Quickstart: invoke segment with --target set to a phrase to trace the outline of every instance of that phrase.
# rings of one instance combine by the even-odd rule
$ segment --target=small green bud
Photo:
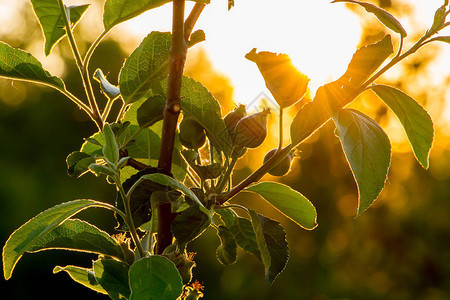
[[[283,158],[283,160],[268,171],[269,174],[275,176],[282,176],[286,175],[289,171],[291,167],[293,156],[290,154]],[[264,163],[266,163],[277,151],[277,149],[272,149],[265,155],[264,159]]]
[[[267,135],[267,115],[270,114],[270,109],[264,109],[263,111],[255,114],[250,115],[241,119],[237,124],[235,130],[235,137],[234,141],[236,145],[243,146],[241,147],[255,148],[261,145],[265,139]]]
[[[224,121],[226,126],[229,133],[232,134],[234,133],[234,130],[237,124],[242,118],[246,116],[246,109],[244,105],[240,104],[238,107],[224,117]]]
[[[194,149],[199,149],[205,144],[206,140],[206,134],[203,127],[199,123],[192,119],[185,116],[179,126],[180,132],[180,141],[185,148]]]

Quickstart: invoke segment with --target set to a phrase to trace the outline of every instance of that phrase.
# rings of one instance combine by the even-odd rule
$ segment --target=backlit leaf
[[[211,218],[209,210],[205,208],[201,201],[198,198],[193,192],[182,183],[169,176],[160,173],[156,173],[154,174],[150,174],[142,176],[142,179],[145,179],[161,185],[170,187],[176,190],[178,190],[196,202],[199,206],[201,211],[203,212]]]
[[[220,214],[225,223],[227,227],[233,235],[238,245],[245,250],[253,254],[261,261],[261,254],[258,247],[256,240],[256,236],[251,223],[248,219],[239,217],[229,210],[220,209],[215,211]]]
[[[265,81],[267,87],[274,97],[281,109],[291,106],[300,100],[306,93],[310,79],[295,68],[289,56],[285,54],[279,54],[268,52],[258,52],[254,49],[246,55],[246,58],[256,63]]]
[[[171,226],[171,230],[173,233],[181,249],[184,249],[185,246],[200,235],[207,229],[211,222],[208,216],[204,213],[196,205],[190,207],[179,214],[175,218]]]
[[[184,114],[199,123],[206,131],[208,138],[215,146],[229,156],[231,149],[231,141],[225,123],[222,118],[221,108],[219,103],[209,91],[200,83],[188,77],[183,77],[181,95],[181,105]]]
[[[152,256],[140,259],[133,264],[130,269],[129,276],[131,291],[130,300],[175,300],[181,295],[183,285],[181,277],[173,262],[163,256],[153,255]]]
[[[108,161],[114,164],[119,160],[119,150],[115,135],[114,134],[109,124],[105,124],[104,128],[103,129],[103,135],[105,143],[103,147],[103,154]]]
[[[390,164],[391,147],[389,139],[385,132],[376,122],[360,112],[352,109],[343,109],[339,111],[334,119],[337,129],[336,131],[339,138],[346,157],[358,186],[359,201],[358,206],[358,215],[362,214],[377,198],[384,186]]]
[[[223,226],[219,226],[217,229],[217,233],[220,239],[221,243],[216,251],[216,255],[218,259],[222,264],[227,265],[233,264],[237,258],[237,246],[236,241],[232,233],[227,227]]]
[[[135,17],[143,13],[148,10],[161,6],[167,3],[171,2],[171,0],[141,0],[137,1],[133,0],[106,0],[104,8],[103,22],[104,24],[105,30],[109,30],[116,25],[122,22],[126,21]],[[208,4],[211,0],[193,0],[196,2]]]
[[[249,210],[252,220],[252,224],[256,234],[257,242],[261,255],[264,266],[265,264],[266,281],[271,285],[276,278],[284,269],[287,263],[289,256],[289,248],[286,239],[286,234],[282,226],[277,222],[258,214],[254,210]]]
[[[30,0],[43,32],[45,39],[45,54],[48,56],[55,45],[66,35],[65,24],[58,0]],[[85,5],[71,6],[67,7],[70,13],[70,22],[73,28],[77,24],[90,5]]]
[[[113,300],[129,299],[130,294],[130,290],[128,280],[129,265],[115,260],[109,259],[100,259],[95,261],[93,265],[94,275],[96,280],[108,294]]]
[[[361,6],[368,12],[373,14],[377,17],[379,21],[387,27],[395,32],[400,34],[402,38],[406,37],[407,33],[399,21],[392,15],[385,10],[374,5],[369,3],[352,0],[335,0],[331,2],[333,3],[344,2],[357,4]]]
[[[66,162],[69,176],[76,177],[78,177],[82,175],[89,170],[89,166],[94,163],[95,163],[95,158],[85,153],[77,151],[76,151],[74,152],[73,152],[67,157]]]
[[[117,258],[118,259],[123,259],[123,252],[118,243],[113,239],[107,233],[88,223],[77,219],[72,220],[67,220],[63,223],[51,231],[37,239],[28,247],[27,252],[37,252],[45,250],[57,249],[96,253]]]
[[[429,164],[429,156],[434,137],[434,131],[432,119],[422,106],[412,98],[401,91],[392,87],[383,85],[376,85],[371,87],[374,92],[383,100],[396,115],[399,119],[404,128],[416,158],[425,169],[427,169]]]
[[[119,80],[119,84],[122,96],[125,102],[129,104],[139,100],[143,97],[156,85],[167,76],[168,70],[168,65],[169,51],[171,43],[171,34],[167,32],[153,32],[148,35],[134,51],[126,61],[120,73]],[[107,4],[112,1],[110,0],[105,3]]]
[[[69,265],[64,267],[56,266],[53,270],[54,274],[58,273],[62,271],[66,272],[74,281],[83,285],[86,287],[91,289],[99,293],[108,294],[98,283],[95,278],[93,270],[76,266]]]
[[[317,226],[317,213],[315,208],[308,199],[298,192],[285,185],[274,182],[261,182],[245,189],[245,190],[257,193],[287,217],[303,228],[311,230]]]
[[[3,42],[0,42],[0,77],[24,81],[39,83],[53,87],[61,90],[66,88],[63,82],[60,78],[53,76],[43,68],[41,63],[29,53],[20,49],[14,48]]]
[[[434,40],[432,41],[438,41],[448,43],[450,44],[450,36],[440,36],[432,39]]]
[[[143,103],[139,107],[137,111],[137,120],[141,128],[145,128],[151,126],[157,122],[163,120],[163,113],[166,101],[165,98],[159,95],[157,95],[149,98]]]
[[[79,212],[90,207],[100,206],[98,202],[93,200],[75,200],[58,205],[57,205],[39,214],[17,229],[8,239],[3,249],[3,268],[5,279],[9,279],[16,264],[23,254],[33,246],[35,242],[57,227],[67,219]]]

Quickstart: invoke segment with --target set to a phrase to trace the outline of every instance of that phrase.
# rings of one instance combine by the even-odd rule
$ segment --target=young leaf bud
[[[234,140],[235,144],[244,147],[255,148],[261,145],[265,139],[267,134],[267,115],[270,114],[270,109],[266,109],[261,112],[242,118],[237,124],[235,130],[235,136]]]
[[[228,131],[230,134],[233,133],[237,123],[244,117],[246,116],[246,109],[244,105],[240,104],[239,107],[238,107],[224,117],[224,121]]]
[[[204,144],[206,140],[206,134],[203,128],[199,123],[192,119],[185,116],[180,124],[180,143],[187,148],[192,149],[196,149],[201,148]]]
[[[286,175],[289,171],[292,163],[293,157],[293,155],[289,154],[279,163],[273,167],[273,168],[268,171],[269,174],[275,176],[282,176]],[[264,163],[265,163],[276,153],[277,149],[272,149],[265,155],[264,159]]]

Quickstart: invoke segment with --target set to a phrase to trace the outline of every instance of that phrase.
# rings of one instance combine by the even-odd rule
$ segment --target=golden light
[[[306,1],[302,0],[284,0],[275,2],[268,0],[242,0],[236,2],[235,6],[231,11],[227,11],[227,1],[213,1],[207,6],[196,27],[205,31],[206,35],[206,40],[202,45],[207,51],[214,68],[230,78],[234,87],[236,102],[249,103],[263,92],[270,95],[255,64],[245,59],[245,54],[255,47],[260,51],[268,51],[288,54],[297,68],[312,79],[310,88],[314,91],[326,81],[339,77],[345,70],[360,40],[361,30],[358,17],[346,9],[344,5],[336,5],[327,0]],[[125,25],[123,29],[143,38],[149,32],[153,30],[170,30],[171,14],[171,5],[169,4],[143,15]],[[192,7],[192,3],[187,3],[187,12]]]

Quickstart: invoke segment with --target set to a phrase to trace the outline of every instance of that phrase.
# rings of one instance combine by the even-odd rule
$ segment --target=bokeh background
[[[381,81],[403,89],[428,109],[436,124],[436,137],[430,160],[430,170],[423,170],[415,160],[399,122],[373,94],[366,93],[351,104],[377,120],[390,135],[394,150],[389,178],[384,191],[371,209],[355,220],[357,196],[356,187],[331,123],[327,125],[300,147],[302,157],[295,162],[292,171],[280,181],[298,190],[310,199],[317,208],[319,225],[314,231],[304,231],[265,204],[262,199],[250,194],[238,195],[233,202],[247,205],[272,218],[279,220],[286,229],[291,250],[289,264],[271,287],[265,284],[262,265],[250,255],[241,251],[237,263],[227,268],[220,265],[214,255],[219,242],[212,229],[190,245],[190,251],[197,252],[194,277],[205,285],[205,299],[450,299],[450,63],[447,45],[430,45],[386,75]],[[79,148],[84,138],[95,132],[93,124],[63,96],[48,88],[0,79],[0,244],[4,243],[12,231],[43,210],[62,202],[82,198],[112,202],[115,196],[114,188],[90,174],[77,180],[66,175],[65,157]],[[66,274],[52,274],[53,266],[70,264],[89,267],[95,256],[61,251],[47,251],[36,254],[26,254],[19,263],[12,278],[7,282],[1,277],[0,288],[3,299],[107,299],[71,281]],[[43,61],[46,68],[65,79],[73,93],[83,98],[81,84],[66,40],[62,40],[49,58],[44,58],[41,33],[28,1],[0,0],[0,40],[25,49]],[[237,102],[249,103],[253,90],[247,93],[239,76],[221,72],[221,62],[208,45],[195,47],[189,56],[186,74],[200,81],[209,88],[222,104],[224,114],[231,110]],[[125,26],[116,30],[101,45],[93,57],[91,68],[102,68],[114,84],[124,60],[142,39],[138,30]],[[423,7],[436,8],[445,1],[383,1],[371,1],[387,8],[405,22],[412,41],[420,35],[432,21],[432,14],[423,14]],[[374,42],[387,33],[375,19],[356,7],[347,7],[347,12],[357,20],[357,42],[343,60],[346,65],[358,45]],[[76,31],[80,49],[84,51],[101,30],[100,18],[102,1],[70,1],[74,3],[90,3],[94,4]],[[266,152],[276,145],[276,140],[270,136],[260,149],[249,152],[239,163],[234,178],[236,183],[257,168]],[[114,233],[115,220],[112,215],[96,210],[89,210],[79,215],[109,232]],[[309,38],[304,44],[314,48],[315,40],[327,38],[314,34],[314,28],[299,28],[298,33]],[[248,84],[259,82],[253,89],[266,93],[261,76],[248,78]],[[258,14],[249,14],[240,26],[252,27],[252,18],[259,21]],[[272,115],[269,119],[271,131],[276,132],[276,118]],[[212,0],[221,3],[222,13],[226,15],[226,0]],[[339,21],[339,15],[329,21],[328,27]],[[277,20],[265,18],[263,23],[276,24]],[[282,38],[292,39],[292,33],[281,33]],[[252,49],[244,45],[240,51],[244,54]],[[234,23],[229,29],[231,36],[237,28]],[[332,44],[323,53],[334,53]],[[255,26],[254,31],[270,41]],[[320,16],[321,12],[312,10],[308,13]],[[213,28],[229,25],[214,23]],[[201,28],[208,34],[207,25]],[[348,28],[348,34],[356,33]],[[316,68],[328,68],[319,64]],[[315,92],[312,87],[309,97]]]

